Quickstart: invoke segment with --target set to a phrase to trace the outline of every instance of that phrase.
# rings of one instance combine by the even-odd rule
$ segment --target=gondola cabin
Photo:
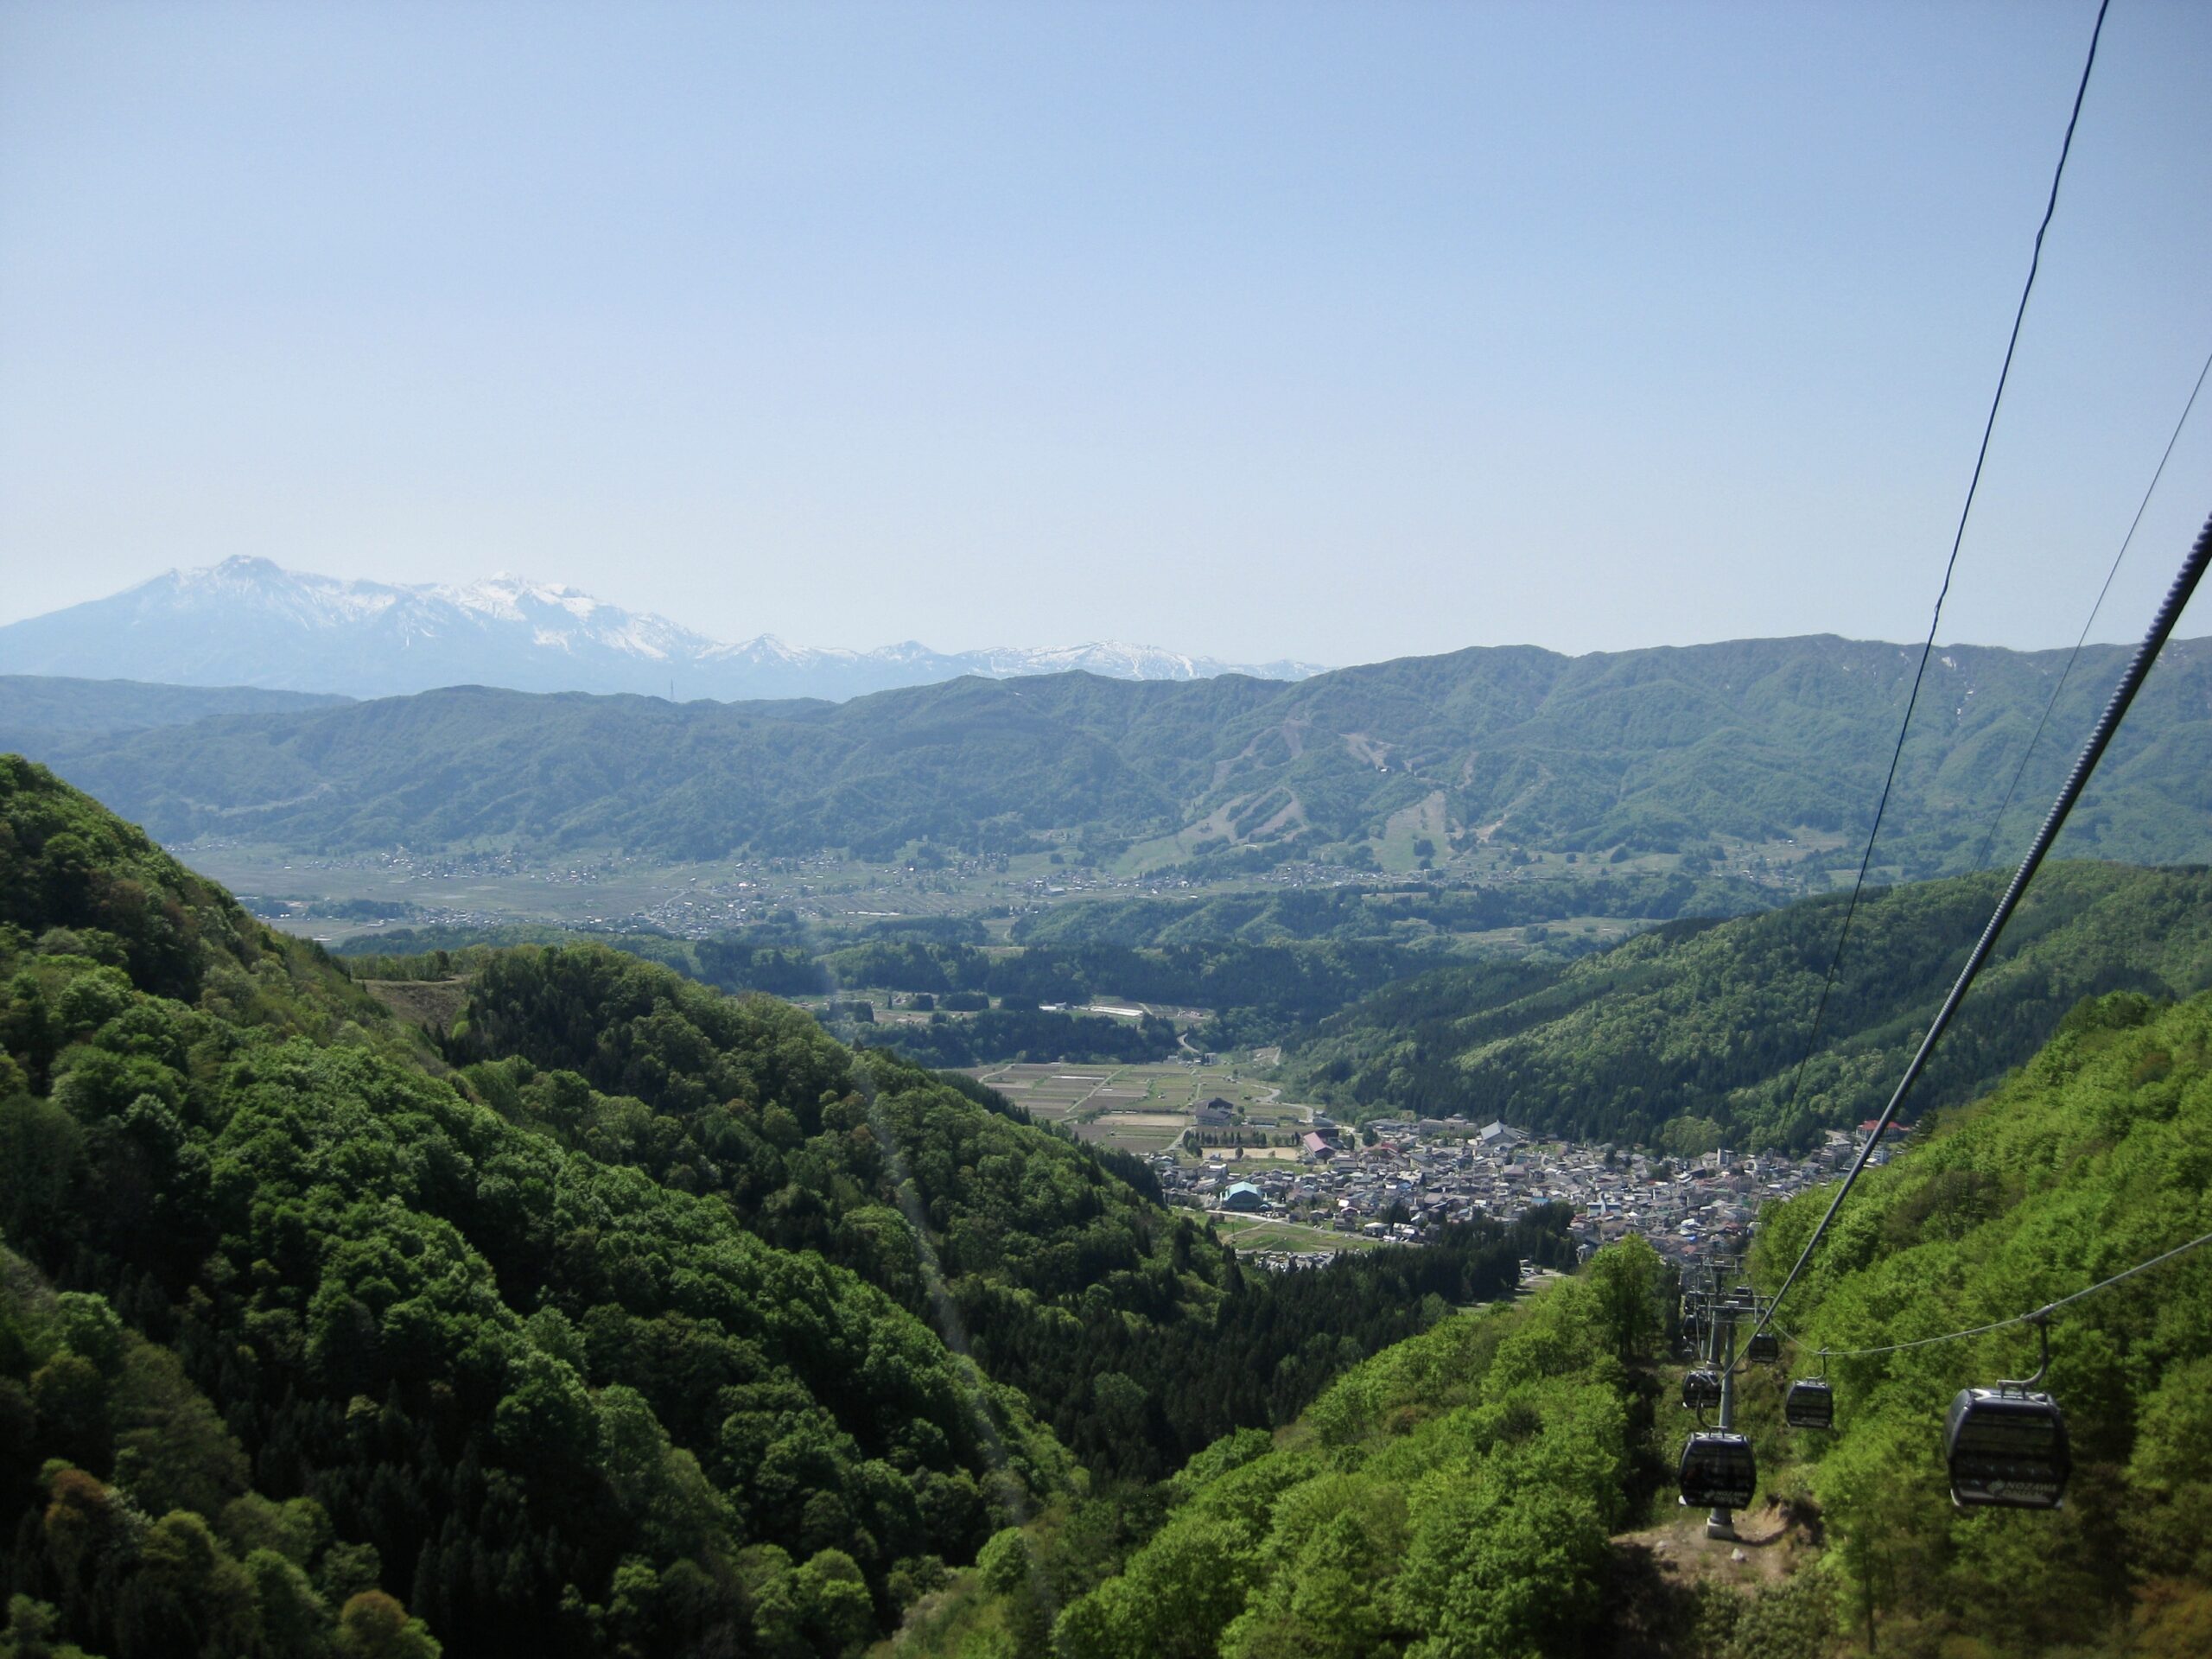
[[[1771,1332],[1759,1332],[1749,1338],[1746,1351],[1746,1357],[1751,1363],[1779,1363],[1780,1352],[1778,1338]]]
[[[1799,1379],[1792,1382],[1784,1401],[1784,1420],[1790,1427],[1827,1430],[1833,1427],[1834,1408],[1833,1389],[1827,1381],[1817,1379]]]
[[[1945,1426],[1945,1446],[1954,1503],[1961,1507],[1992,1505],[2046,1510],[2059,1506],[2070,1471],[2070,1450],[2062,1411],[2049,1394],[2013,1388],[1961,1389],[1949,1408]]]
[[[1716,1371],[1700,1369],[1686,1372],[1683,1379],[1681,1400],[1684,1408],[1698,1410],[1717,1408],[1720,1404],[1722,1390],[1721,1379]]]
[[[1682,1450],[1679,1468],[1680,1503],[1691,1508],[1745,1509],[1751,1503],[1756,1487],[1756,1465],[1751,1441],[1744,1435],[1721,1431],[1702,1431],[1690,1435]]]

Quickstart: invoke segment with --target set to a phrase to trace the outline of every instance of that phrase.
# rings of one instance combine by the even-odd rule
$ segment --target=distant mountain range
[[[284,713],[340,705],[350,700],[340,696],[241,687],[194,687],[118,679],[77,679],[0,674],[0,752],[34,752],[48,741],[117,736],[160,728],[179,726],[218,715]]]
[[[1483,649],[1336,671],[1288,684],[1237,677],[1137,684],[1078,673],[900,689],[849,701],[721,702],[465,688],[321,708],[219,710],[159,730],[131,728],[137,702],[82,685],[0,680],[0,732],[170,842],[219,835],[326,851],[470,846],[611,847],[686,858],[839,849],[884,859],[916,842],[996,854],[1075,843],[1098,861],[1247,871],[1310,857],[1406,871],[1485,847],[1554,849],[1594,875],[1619,852],[1691,852],[1719,863],[1715,836],[1765,843],[1791,868],[1853,868],[1919,654],[1916,647],[1815,637],[1566,657],[1531,648]],[[2125,646],[2086,649],[2015,793],[2007,790],[2068,653],[1953,646],[1935,659],[1897,780],[1878,865],[1911,876],[1974,868],[1993,818],[2006,814],[1990,855],[2000,860],[2024,842],[2126,657]],[[2212,861],[2212,640],[2170,645],[2068,829],[2063,852],[2147,864]]]
[[[396,585],[289,571],[265,559],[236,556],[208,569],[172,571],[118,594],[0,627],[0,673],[162,681],[182,685],[270,688],[365,697],[404,695],[450,685],[480,684],[527,691],[636,692],[690,701],[817,697],[830,700],[973,676],[1001,679],[1077,670],[1124,680],[1191,680],[1234,673],[1276,681],[1301,680],[1321,669],[1291,660],[1245,665],[1110,641],[1058,648],[998,648],[947,653],[911,641],[868,652],[791,646],[766,633],[739,645],[718,642],[653,614],[627,611],[567,587],[505,574],[467,585]]]

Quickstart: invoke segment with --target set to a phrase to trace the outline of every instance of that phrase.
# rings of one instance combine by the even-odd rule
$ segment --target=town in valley
[[[1210,1056],[1189,1062],[1121,1067],[1058,1062],[972,1067],[974,1074],[1046,1122],[1058,1123],[1083,1140],[1117,1146],[1147,1157],[1170,1204],[1205,1211],[1220,1236],[1253,1262],[1277,1270],[1323,1265],[1343,1251],[1431,1241],[1448,1227],[1485,1218],[1508,1225],[1539,1205],[1568,1205],[1580,1255],[1635,1233],[1682,1268],[1740,1256],[1760,1208],[1840,1177],[1857,1158],[1873,1127],[1827,1131],[1823,1144],[1804,1155],[1721,1148],[1677,1160],[1643,1149],[1547,1138],[1503,1122],[1391,1113],[1350,1127],[1319,1108],[1282,1102],[1277,1089]],[[1893,1124],[1869,1161],[1884,1164],[1910,1132]]]

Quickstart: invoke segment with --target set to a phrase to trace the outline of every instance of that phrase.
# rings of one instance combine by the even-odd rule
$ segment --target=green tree
[[[821,1652],[841,1654],[865,1642],[873,1628],[873,1611],[863,1577],[851,1557],[838,1549],[823,1549],[798,1567],[792,1576],[795,1603],[801,1624]]]
[[[248,1553],[243,1563],[257,1611],[262,1651],[271,1659],[321,1659],[331,1651],[333,1622],[328,1606],[299,1567],[273,1548],[262,1548]]]
[[[1660,1128],[1656,1139],[1659,1147],[1677,1158],[1691,1161],[1719,1149],[1722,1144],[1723,1128],[1713,1118],[1685,1114],[1669,1120]]]
[[[1643,1237],[1632,1236],[1592,1257],[1587,1272],[1611,1353],[1624,1363],[1649,1351],[1656,1342],[1662,1326],[1661,1294],[1667,1270],[1657,1253]]]
[[[108,1383],[93,1364],[82,1357],[63,1349],[36,1370],[30,1378],[29,1396],[39,1419],[41,1440],[53,1452],[96,1473],[110,1469],[112,1459],[113,1436]]]
[[[54,1606],[19,1593],[10,1597],[7,1605],[7,1623],[0,1631],[0,1659],[90,1659],[78,1646],[61,1638],[61,1619]]]
[[[398,1601],[381,1592],[372,1590],[355,1594],[342,1607],[334,1647],[340,1659],[439,1659],[443,1649],[420,1619],[410,1618]]]
[[[1027,1543],[1020,1529],[1009,1527],[994,1535],[977,1555],[978,1573],[987,1588],[1000,1596],[1011,1596],[1027,1588],[1033,1568]]]
[[[180,1510],[164,1516],[145,1530],[137,1572],[126,1588],[118,1613],[118,1646],[124,1651],[200,1654],[214,1659],[252,1652],[262,1635],[252,1580],[223,1548],[202,1516]]]

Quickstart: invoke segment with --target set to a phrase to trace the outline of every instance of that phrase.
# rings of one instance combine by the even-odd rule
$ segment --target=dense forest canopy
[[[623,934],[608,941],[718,988],[804,995],[856,986],[939,998],[1001,1001],[1007,1007],[930,1025],[847,1028],[848,1036],[939,1067],[1054,1058],[1129,1065],[1167,1057],[1177,1041],[1164,1021],[1129,1023],[1079,1011],[1094,996],[1209,1011],[1192,1039],[1219,1050],[1288,1042],[1290,1085],[1358,1116],[1402,1109],[1493,1116],[1584,1138],[1654,1141],[1670,1117],[1697,1116],[1755,1146],[1796,1146],[1878,1109],[1919,1014],[1934,1006],[1994,903],[1998,878],[1987,875],[1875,892],[1862,910],[1796,1111],[1783,1112],[1846,900],[1823,897],[1753,916],[1687,877],[1629,879],[1637,907],[1657,906],[1679,922],[1573,961],[1547,947],[1515,956],[1454,948],[1448,934],[1377,935],[1395,923],[1443,924],[1492,893],[1356,891],[1079,904],[1023,921],[1020,947],[987,950],[943,925],[793,944],[791,930],[766,927],[704,940]],[[2212,889],[2202,869],[2145,870],[2075,861],[2053,868],[2012,926],[1929,1084],[1939,1103],[1984,1085],[2029,1053],[2079,997],[2123,987],[2182,995],[2212,983],[2212,947],[2201,912]],[[384,933],[356,944],[355,971],[368,978],[454,972],[482,955],[462,941],[572,938],[549,928]],[[1035,1002],[1069,1003],[1077,1011],[1038,1014]],[[391,955],[442,941],[454,950]],[[1726,926],[1692,906],[1719,903]]]
[[[1598,1589],[1609,1536],[1649,1494],[1651,1469],[1637,1459],[1637,1429],[1649,1411],[1621,1356],[1636,1356],[1650,1333],[1661,1275],[1657,1257],[1640,1244],[1607,1253],[1589,1275],[1505,1316],[1463,1315],[1390,1350],[1338,1382],[1286,1437],[1240,1434],[1213,1447],[1176,1478],[1176,1505],[1166,1522],[1113,1576],[1066,1603],[1056,1615],[1053,1646],[1063,1659],[1149,1659],[1149,1656],[1218,1654],[1244,1659],[1295,1653],[1568,1654],[1595,1634],[1601,1609]]]
[[[1687,916],[1730,916],[1770,907],[1777,897],[1772,889],[1727,876],[1628,871],[1596,882],[1542,878],[1472,888],[1451,888],[1419,881],[1312,888],[1281,893],[1236,893],[1188,898],[1145,898],[1072,902],[1018,919],[1012,939],[1029,948],[1114,946],[1158,950],[1232,943],[1256,946],[1307,941],[1433,944],[1461,935],[1589,916],[1663,921]]]
[[[1856,835],[1875,796],[1917,653],[1893,645],[1818,637],[1566,657],[1529,648],[1484,649],[1341,670],[1290,685],[1232,676],[1183,683],[1128,683],[1072,674],[899,690],[847,702],[673,703],[639,696],[537,696],[467,687],[296,714],[222,715],[151,734],[39,735],[37,754],[171,841],[219,832],[321,850],[500,845],[546,849],[601,846],[685,859],[838,849],[879,860],[918,842],[988,855],[1076,840],[1109,859],[1142,839],[1188,830],[1187,852],[1254,867],[1370,845],[1399,813],[1435,808],[1450,848],[1481,837],[1585,852],[1679,850],[1718,835],[1763,842],[1810,830]],[[1908,745],[1885,844],[1908,875],[1933,874],[1970,861],[2065,657],[1959,646],[1934,664],[1936,701],[1952,718],[1919,721]],[[2076,854],[2157,862],[2212,855],[2202,755],[2212,642],[2172,645],[2081,810],[2069,844]],[[2009,830],[2023,832],[2117,671],[2120,647],[2085,652],[2020,790]]]
[[[1230,1427],[1287,1419],[1338,1366],[1418,1328],[1448,1306],[1510,1292],[1519,1258],[1563,1259],[1563,1214],[1538,1214],[1511,1235],[1490,1225],[1467,1229],[1427,1249],[1344,1262],[1327,1273],[1248,1281],[1185,1213],[1161,1211],[1151,1173],[1135,1158],[1046,1132],[990,1090],[934,1076],[885,1050],[845,1051],[797,1009],[763,999],[721,997],[657,966],[588,946],[497,953],[475,973],[464,1015],[442,1039],[466,1084],[507,1113],[671,1185],[716,1195],[768,1242],[849,1264],[925,1313],[934,1293],[948,1299],[980,1363],[1023,1392],[1090,1467],[1154,1478]],[[732,1109],[747,1098],[858,1102],[840,1109]],[[930,1245],[918,1269],[910,1230]]]
[[[0,760],[0,1532],[11,1643],[71,1642],[113,1659],[168,1654],[839,1654],[887,1629],[1007,1526],[1090,1487],[1155,1481],[1222,1434],[1287,1422],[1344,1369],[1471,1301],[1510,1293],[1522,1260],[1567,1261],[1563,1212],[1459,1230],[1440,1243],[1288,1276],[1248,1270],[1190,1214],[1164,1210],[1142,1166],[1038,1127],[989,1090],[880,1052],[850,1052],[788,1004],[721,994],[595,944],[484,953],[455,1018],[431,1031],[399,1024],[316,948],[273,934],[132,829],[30,763]]]
[[[766,1244],[721,1202],[569,1148],[459,1090],[312,950],[277,940],[117,821],[22,761],[0,760],[0,870],[9,898],[7,1072],[0,1096],[0,1217],[9,1246],[76,1300],[56,1299],[16,1266],[0,1351],[10,1424],[11,1580],[107,1654],[257,1651],[273,1620],[305,1620],[334,1641],[361,1594],[394,1599],[460,1652],[490,1653],[684,1645],[729,1629],[798,1649],[874,1627],[933,1573],[1072,1474],[1072,1464],[1016,1392],[985,1377],[887,1292],[818,1255]],[[296,1513],[294,1539],[257,1516]]]

